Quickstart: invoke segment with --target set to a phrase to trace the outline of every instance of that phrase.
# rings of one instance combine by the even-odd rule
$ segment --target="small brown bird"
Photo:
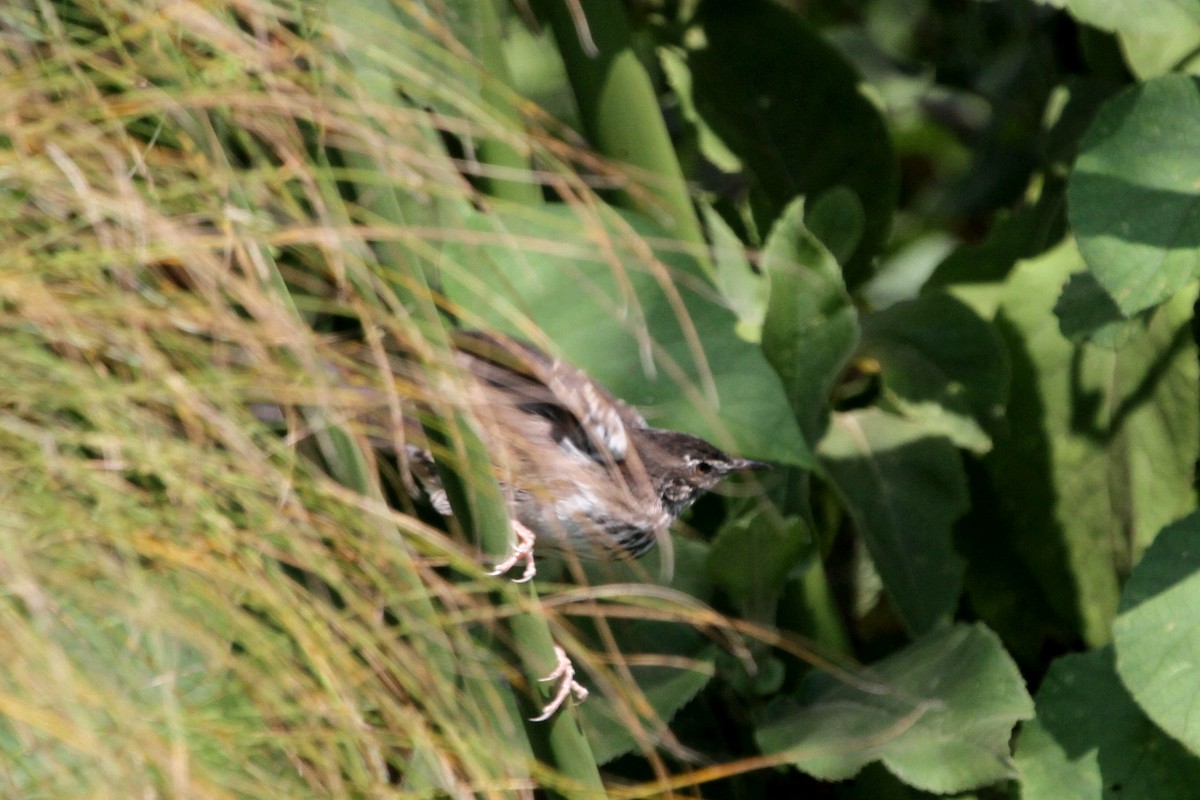
[[[768,468],[765,463],[730,456],[703,439],[684,433],[650,427],[641,415],[581,371],[525,343],[494,334],[457,333],[454,340],[460,365],[472,379],[470,403],[509,506],[516,542],[510,555],[494,567],[492,574],[501,574],[524,562],[522,582],[535,576],[534,545],[548,545],[587,558],[639,557],[649,551],[685,509],[731,473]],[[556,645],[557,667],[542,680],[557,682],[556,694],[533,721],[548,720],[572,693],[581,702],[588,691],[575,680],[575,669],[563,649]],[[449,515],[452,511],[428,450],[412,443],[406,447],[409,462],[438,512]]]
[[[523,562],[522,583],[535,576],[534,546],[563,550],[583,558],[638,558],[650,550],[685,509],[729,474],[767,468],[768,464],[730,456],[701,438],[684,433],[650,427],[639,413],[579,370],[523,342],[496,334],[457,332],[453,339],[458,364],[469,378],[465,398],[491,460],[494,473],[506,497],[516,541],[509,556],[496,565],[492,574],[502,574]],[[439,514],[450,515],[452,510],[424,436],[411,414],[403,415],[403,458]],[[359,385],[354,390],[374,447],[398,455],[396,434],[381,407],[395,405],[385,392]],[[580,701],[588,692],[574,680],[574,669],[562,648],[556,647],[558,665],[546,679],[559,682],[556,694],[535,721],[549,718],[573,692]],[[355,360],[368,360],[361,350]]]
[[[767,468],[768,464],[729,456],[705,440],[685,433],[650,427],[641,415],[581,371],[522,342],[493,334],[457,333],[454,340],[460,365],[475,381],[470,402],[510,506],[517,541],[512,554],[496,566],[495,575],[524,562],[523,582],[535,576],[534,542],[587,558],[636,558],[648,552],[684,510],[731,473]],[[437,511],[449,515],[450,508],[427,449],[409,444],[407,456]]]

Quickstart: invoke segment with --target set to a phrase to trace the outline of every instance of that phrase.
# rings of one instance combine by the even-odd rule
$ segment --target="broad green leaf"
[[[1091,652],[1064,656],[1052,664],[1036,697],[1037,718],[1022,727],[1015,754],[1022,800],[1098,800],[1118,797],[1151,800],[1183,800],[1193,798],[1200,783],[1200,762],[1148,720],[1122,685],[1114,669],[1112,649],[1107,647]]]
[[[610,217],[605,228],[585,229],[573,212],[554,207],[544,212],[508,208],[509,213],[478,214],[470,220],[479,244],[456,246],[443,269],[443,289],[467,324],[493,326],[526,339],[548,338],[534,343],[551,347],[623,399],[641,409],[653,425],[689,431],[742,455],[798,466],[812,466],[812,456],[790,412],[782,386],[758,348],[736,336],[734,315],[714,300],[714,292],[693,261],[677,252],[663,252],[647,267],[648,245],[642,234],[666,238],[663,230],[633,213]]]
[[[1166,301],[1200,274],[1200,79],[1175,74],[1138,85],[1106,102],[1082,142],[1080,154],[1068,183],[1069,219],[1080,250],[1090,269],[1126,316]]]
[[[889,136],[879,111],[860,90],[860,77],[835,49],[793,13],[767,0],[744,0],[738,3],[702,3],[697,15],[696,46],[686,54],[694,79],[692,89],[695,108],[748,169],[759,227],[764,230],[799,195],[814,197],[840,185],[856,193],[864,215],[861,240],[847,265],[848,283],[856,284],[869,275],[869,262],[887,235],[898,189],[898,170]]]
[[[541,18],[549,23],[579,110],[582,131],[594,152],[630,168],[605,203],[654,216],[678,240],[698,249],[707,245],[676,152],[660,110],[659,98],[646,67],[636,51],[627,11],[615,3],[590,3],[585,11],[580,4],[540,3]]]
[[[538,31],[531,31],[517,20],[509,10],[510,19],[502,45],[506,61],[512,75],[513,85],[519,94],[547,112],[551,116],[576,131],[582,127],[577,106],[567,78],[561,56],[554,44],[552,33],[547,26]]]
[[[821,242],[805,228],[803,200],[790,204],[772,227],[762,255],[762,267],[770,282],[770,293],[762,333],[762,349],[772,366],[781,377],[791,406],[803,432],[810,442],[819,439],[827,422],[829,393],[858,340],[857,314],[845,288],[838,265]]]
[[[1039,0],[1046,4],[1068,9],[1073,16],[1090,25],[1116,34],[1132,70],[1141,78],[1149,78],[1185,67],[1195,73],[1200,67],[1196,46],[1200,38],[1200,4],[1190,0],[1143,0],[1137,3],[1130,3],[1119,0]]]
[[[716,584],[737,601],[745,605],[748,599],[761,599],[777,595],[789,573],[805,550],[812,537],[803,521],[798,518],[778,519],[778,512],[766,513],[761,510],[732,520],[722,528],[713,542],[706,562],[708,571]]]
[[[862,537],[891,600],[909,630],[923,634],[951,616],[962,586],[963,563],[952,548],[952,525],[968,506],[960,455],[936,427],[873,409],[837,414],[818,450],[821,462]]]
[[[877,760],[909,785],[936,793],[961,792],[1009,778],[1015,774],[1007,746],[1015,722],[1032,717],[1033,706],[1019,673],[994,634],[981,625],[962,625],[934,632],[863,671],[855,682],[840,682],[826,673],[812,673],[794,695],[771,704],[757,728],[756,739],[765,753],[787,753],[794,766],[827,781],[850,778],[867,764]]]
[[[913,300],[896,304],[863,317],[860,356],[876,359],[881,367],[886,399],[904,416],[920,420],[934,430],[940,430],[958,446],[985,453],[991,446],[986,429],[1001,418],[1008,391],[1009,367],[1003,345],[993,328],[964,304],[948,295],[928,293]]]
[[[1194,396],[1198,378],[1195,349],[1188,331],[1192,302],[1181,294],[1161,307],[1143,336],[1116,352],[1095,346],[1074,344],[1063,337],[1053,313],[1054,303],[1072,274],[1084,269],[1078,253],[1069,241],[1036,259],[1019,263],[1011,275],[996,323],[1005,338],[1013,367],[1007,435],[997,437],[987,463],[1013,547],[1032,570],[1056,614],[1070,623],[1089,644],[1106,642],[1118,595],[1118,576],[1165,523],[1195,506],[1195,494],[1190,482],[1200,431]]]
[[[1163,529],[1146,551],[1122,593],[1120,610],[1114,625],[1114,640],[1118,673],[1138,704],[1155,723],[1190,749],[1193,754],[1200,754],[1200,624],[1200,511]]]

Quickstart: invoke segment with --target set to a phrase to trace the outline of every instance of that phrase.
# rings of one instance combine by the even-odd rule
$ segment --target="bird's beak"
[[[737,459],[730,465],[730,472],[766,471],[773,468],[776,465],[766,462],[756,461],[748,459]]]

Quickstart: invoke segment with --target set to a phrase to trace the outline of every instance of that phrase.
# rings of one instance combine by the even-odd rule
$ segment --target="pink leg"
[[[506,573],[520,562],[524,562],[525,566],[523,576],[514,580],[514,582],[526,582],[532,579],[536,574],[536,568],[533,555],[533,550],[536,539],[535,534],[520,522],[513,520],[511,524],[516,537],[516,541],[509,556],[495,566],[488,574],[495,576]]]
[[[550,718],[563,704],[569,695],[574,694],[577,702],[582,702],[588,695],[588,690],[575,680],[575,669],[572,663],[561,646],[555,645],[554,649],[557,662],[553,671],[540,680],[544,682],[559,681],[558,688],[554,696],[544,707],[541,714],[530,719],[536,722],[544,721]]]

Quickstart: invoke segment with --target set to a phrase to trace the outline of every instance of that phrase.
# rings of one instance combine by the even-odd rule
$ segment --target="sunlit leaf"
[[[1082,254],[1092,272],[1126,316],[1164,302],[1200,274],[1200,163],[1195,142],[1200,141],[1200,79],[1174,74],[1133,87],[1105,103],[1080,145],[1080,154],[1068,184],[1069,218]]]
[[[1195,500],[1190,477],[1200,431],[1193,395],[1197,377],[1196,358],[1187,325],[1191,315],[1191,300],[1180,295],[1158,310],[1145,335],[1118,351],[1068,342],[1061,333],[1052,308],[1070,276],[1084,267],[1074,247],[1068,242],[1039,258],[1019,264],[1010,277],[997,322],[1012,359],[1013,374],[1006,436],[998,437],[988,463],[1015,549],[1035,572],[1055,611],[1079,630],[1087,642],[1105,642],[1117,603],[1119,572],[1165,523],[1193,507]]]
[[[1200,629],[1200,513],[1193,514],[1167,527],[1157,536],[1132,574],[1122,594],[1120,609],[1114,625],[1114,639],[1117,671],[1136,702],[1155,723],[1190,749],[1193,755],[1200,755],[1200,641],[1197,633]]]
[[[771,230],[762,257],[762,267],[770,282],[770,294],[762,334],[762,348],[771,365],[781,377],[787,397],[803,431],[811,442],[820,438],[828,416],[828,395],[858,339],[857,314],[845,288],[838,265],[826,248],[803,225],[803,201],[795,201],[785,210]]]
[[[766,753],[786,753],[796,767],[828,781],[852,777],[868,763],[878,760],[905,782],[922,790],[940,793],[962,792],[1014,776],[1008,745],[1014,723],[1032,717],[1033,707],[1020,675],[995,635],[982,626],[960,626],[936,631],[868,668],[854,683],[844,683],[825,673],[811,674],[792,697],[781,699],[768,708],[756,731],[757,740]]]
[[[1176,0],[1149,0],[1136,4],[1123,3],[1118,0],[1038,0],[1044,3],[1067,9],[1080,20],[1099,29],[1115,33],[1132,68],[1139,77],[1148,78],[1179,69],[1181,64],[1192,72],[1200,71],[1200,61],[1197,57],[1196,44],[1200,37],[1200,5]]]

